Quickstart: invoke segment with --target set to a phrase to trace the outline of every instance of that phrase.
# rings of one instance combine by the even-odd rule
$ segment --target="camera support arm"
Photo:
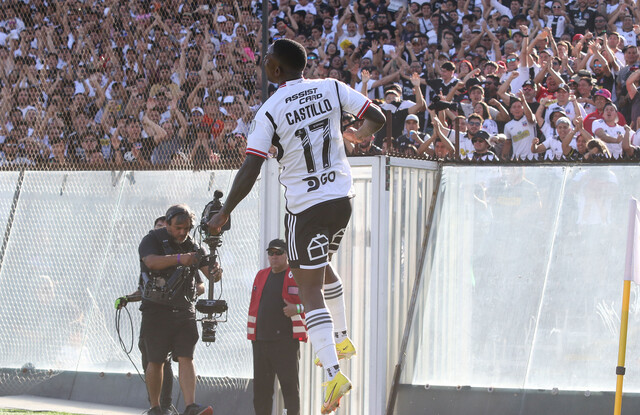
[[[217,234],[210,233],[207,225],[211,218],[221,210],[222,204],[220,200],[223,195],[221,191],[215,191],[213,200],[207,204],[202,214],[201,221],[199,228],[203,241],[209,248],[210,253],[206,257],[205,261],[208,266],[207,275],[209,281],[208,298],[200,300],[196,303],[196,309],[207,316],[202,319],[202,341],[207,342],[214,342],[216,333],[217,323],[226,321],[226,314],[224,319],[219,319],[228,309],[226,301],[222,300],[214,299],[214,287],[216,280],[214,273],[214,266],[217,262],[218,255],[217,250],[222,244],[222,236],[223,232],[230,229],[231,221],[225,223]]]

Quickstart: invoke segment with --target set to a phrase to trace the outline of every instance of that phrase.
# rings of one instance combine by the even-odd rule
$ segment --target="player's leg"
[[[337,344],[347,338],[347,326],[345,304],[342,281],[339,275],[336,273],[331,264],[330,264],[325,267],[325,276],[324,293],[325,301],[330,311],[334,321],[334,332]]]
[[[334,377],[339,368],[333,332],[333,321],[325,303],[322,290],[324,282],[324,271],[328,262],[329,242],[328,229],[322,226],[322,216],[324,212],[314,207],[296,215],[288,213],[285,217],[285,227],[289,265],[299,289],[299,295],[304,306],[308,334],[313,348],[323,365],[330,379]]]
[[[349,199],[341,199],[330,204],[323,211],[330,238],[329,249],[325,271],[324,291],[325,300],[334,320],[334,335],[339,359],[351,357],[355,354],[355,349],[346,334],[347,326],[342,284],[338,275],[333,269],[329,262],[333,253],[337,252],[351,216],[352,207]],[[350,380],[340,371],[334,378],[325,384],[324,402],[321,413],[328,414],[332,412],[339,406],[341,397],[349,392],[352,387]]]
[[[299,289],[299,293],[305,308],[307,331],[314,350],[323,367],[328,379],[325,385],[324,397],[321,413],[329,413],[333,411],[339,406],[340,400],[351,388],[351,384],[348,378],[341,373],[336,350],[333,323],[330,313],[324,301],[323,288],[331,238],[330,229],[336,226],[330,226],[336,216],[341,217],[344,212],[337,213],[339,209],[345,209],[340,202],[336,201],[323,204],[307,210],[298,215],[287,214],[285,221],[290,266]],[[350,205],[347,200],[347,205],[350,213]]]
[[[291,270],[299,289],[299,294],[304,306],[308,335],[314,350],[326,371],[328,378],[332,379],[339,370],[340,370],[336,351],[333,324],[332,318],[325,304],[322,290],[324,279],[324,267],[312,269],[292,268]]]
[[[341,278],[335,272],[330,263],[325,269],[325,276],[324,293],[325,301],[334,321],[334,333],[338,358],[340,360],[345,359],[349,359],[357,353],[355,347],[347,334],[347,327],[345,305]],[[314,363],[319,366],[322,366],[320,359],[316,357]]]
[[[347,322],[342,280],[330,263],[325,268],[324,296],[326,304],[330,311],[334,322],[334,333],[336,340],[338,355],[338,359],[347,359],[356,354],[355,349],[347,333]],[[331,260],[333,254],[338,250],[343,237],[351,215],[351,201],[342,199],[334,204],[333,220],[328,224],[331,237],[328,259]]]

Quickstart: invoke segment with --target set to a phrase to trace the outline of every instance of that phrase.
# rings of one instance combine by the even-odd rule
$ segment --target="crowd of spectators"
[[[389,114],[387,127],[361,145],[344,144],[349,155],[394,153],[435,158],[502,159],[579,159],[634,156],[640,152],[640,78],[638,48],[640,1],[626,0],[418,0],[407,3],[399,0],[278,0],[267,3],[268,42],[285,36],[304,44],[308,53],[307,78],[336,78],[375,100]],[[262,4],[257,0],[194,1],[48,0],[4,0],[0,9],[0,166],[50,166],[54,168],[121,168],[132,166],[210,168],[235,168],[243,161],[250,120],[261,104]],[[342,125],[354,125],[359,121],[345,114]],[[268,85],[271,93],[278,85]]]
[[[0,166],[25,166],[61,168],[121,168],[137,166],[162,168],[172,166],[230,168],[239,166],[244,158],[248,128],[253,113],[260,105],[260,82],[256,56],[261,23],[250,0],[223,3],[168,1],[120,1],[116,0],[76,1],[17,0],[3,1],[0,10]]]

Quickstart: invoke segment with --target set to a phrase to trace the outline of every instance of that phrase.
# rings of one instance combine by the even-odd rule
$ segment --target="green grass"
[[[77,414],[69,413],[65,412],[47,411],[31,411],[15,409],[0,409],[0,415],[31,415],[35,414],[52,415],[79,415]]]

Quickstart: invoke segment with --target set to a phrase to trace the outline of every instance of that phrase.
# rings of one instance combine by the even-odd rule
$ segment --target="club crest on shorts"
[[[313,260],[325,258],[328,254],[329,241],[326,235],[318,234],[313,238],[311,240],[307,248],[308,255],[310,260]]]
[[[254,120],[252,120],[249,127],[249,134],[253,133],[255,129],[256,125],[256,121]]]

